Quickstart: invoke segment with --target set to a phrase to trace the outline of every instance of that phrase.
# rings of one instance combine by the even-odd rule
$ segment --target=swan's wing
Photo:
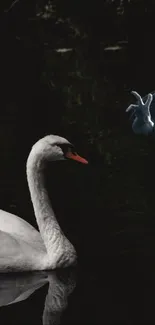
[[[21,239],[30,244],[34,246],[33,247],[37,249],[45,252],[46,250],[41,236],[39,232],[31,225],[23,219],[17,216],[2,210],[0,210],[0,230],[9,234],[14,235],[12,236],[17,236]]]
[[[16,272],[25,271],[32,271],[41,270],[43,265],[46,254],[43,250],[39,249],[38,246],[34,246],[33,243],[25,241],[18,236],[6,232],[0,231],[0,273]]]

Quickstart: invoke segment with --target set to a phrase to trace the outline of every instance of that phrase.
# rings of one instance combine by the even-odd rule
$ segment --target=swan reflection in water
[[[25,273],[3,274],[0,275],[0,307],[18,303],[25,300],[31,296],[35,291],[42,287],[46,284],[48,284],[48,291],[45,300],[43,313],[42,318],[42,325],[56,325],[60,324],[60,319],[62,312],[66,309],[68,296],[72,293],[76,285],[75,274],[72,270],[63,270],[58,272],[55,271],[47,272]],[[0,319],[0,323],[4,323]]]

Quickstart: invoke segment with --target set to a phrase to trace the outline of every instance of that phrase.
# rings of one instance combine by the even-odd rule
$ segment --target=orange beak
[[[88,164],[88,161],[77,154],[75,153],[74,155],[72,152],[68,152],[65,156],[70,159],[71,159],[75,160],[84,164]]]

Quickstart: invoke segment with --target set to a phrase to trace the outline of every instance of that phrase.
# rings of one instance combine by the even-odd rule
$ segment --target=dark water
[[[77,324],[87,324],[91,325],[106,324],[155,324],[155,263],[151,257],[147,258],[139,259],[128,256],[128,258],[118,258],[110,257],[109,261],[102,256],[96,256],[94,263],[94,267],[88,268],[84,265],[79,266],[75,269],[68,269],[50,273],[42,272],[4,275],[0,275],[0,324],[23,324],[36,325]]]

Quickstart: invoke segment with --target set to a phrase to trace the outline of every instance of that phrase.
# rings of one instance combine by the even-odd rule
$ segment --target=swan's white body
[[[61,160],[65,159],[61,146],[64,145],[69,148],[71,144],[66,139],[56,136],[50,135],[40,140],[33,146],[27,161],[27,175],[28,183],[36,219],[40,232],[37,231],[37,230],[24,220],[10,213],[0,210],[0,272],[10,272],[44,270],[54,269],[58,267],[66,267],[76,262],[76,252],[73,246],[64,235],[55,217],[44,183],[43,171],[44,169],[46,160]]]
[[[0,245],[1,243],[0,252],[0,272],[18,271],[41,270],[46,269],[46,258],[47,252],[44,243],[40,234],[36,229],[23,219],[22,219],[17,216],[7,212],[0,210]]]

